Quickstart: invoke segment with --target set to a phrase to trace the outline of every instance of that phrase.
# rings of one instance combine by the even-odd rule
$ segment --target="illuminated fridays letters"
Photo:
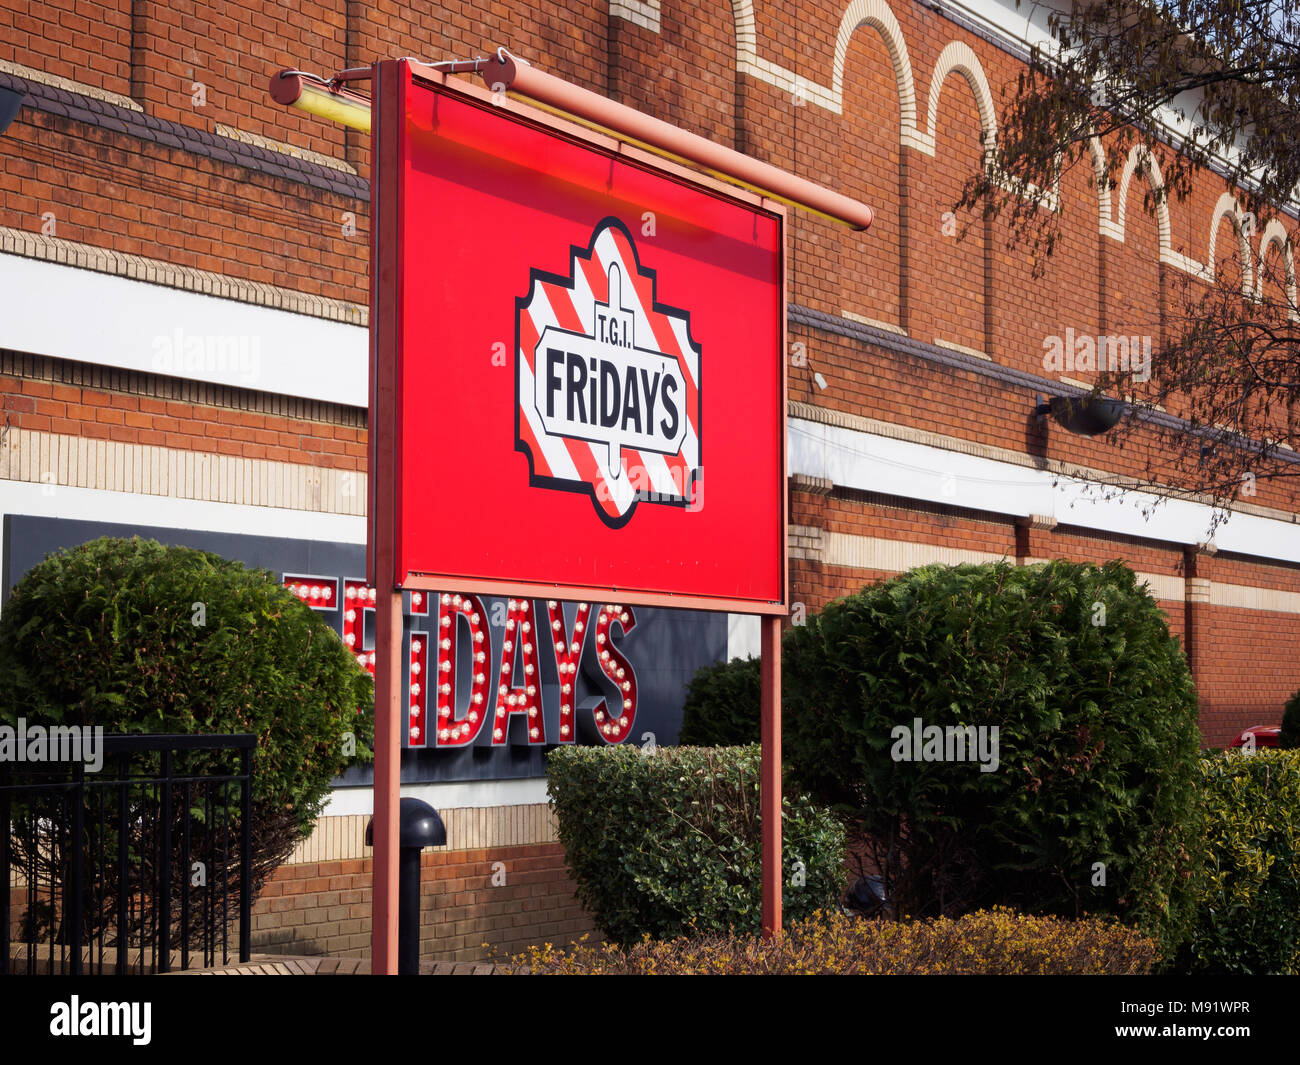
[[[532,609],[529,601],[510,599],[508,603],[502,656],[498,673],[499,681],[493,732],[493,743],[498,746],[507,743],[507,733],[516,715],[522,716],[528,743],[544,743],[546,739],[539,689],[540,678]],[[517,658],[523,675],[518,684],[514,682]]]
[[[577,680],[576,676],[590,610],[589,603],[579,603],[572,631],[566,630],[561,604],[555,601],[548,601],[548,612],[560,686],[560,720],[559,735],[560,742],[574,742],[574,732]]]
[[[491,642],[485,609],[478,597],[445,594],[440,597],[437,634],[438,666],[435,679],[437,704],[436,740],[439,747],[461,747],[473,743],[482,728],[487,710],[486,696],[490,667]],[[457,714],[457,645],[463,633],[468,636],[471,680],[469,697],[461,715]]]
[[[633,608],[614,604],[571,603],[572,621],[566,621],[564,603],[523,599],[499,600],[488,606],[478,596],[412,591],[406,613],[407,651],[405,659],[408,717],[405,745],[413,749],[458,749],[468,747],[539,746],[579,742],[618,744],[632,735],[638,700],[636,675],[631,663],[614,642],[615,626],[621,637],[637,625]],[[284,574],[283,585],[307,605],[322,612],[340,610],[343,641],[362,668],[375,675],[373,639],[367,636],[367,618],[373,628],[376,591],[360,579]],[[585,698],[579,706],[579,667],[590,690],[607,694]],[[547,723],[547,699],[557,706],[558,729],[550,734]],[[412,626],[417,618],[428,630]]]
[[[584,708],[590,708],[597,736],[609,743],[620,743],[630,734],[635,717],[637,699],[635,674],[630,664],[613,643],[611,629],[616,622],[626,634],[635,627],[635,619],[631,609],[612,604],[601,606],[596,622],[596,669],[615,685],[619,695],[612,701],[603,697],[588,701]]]

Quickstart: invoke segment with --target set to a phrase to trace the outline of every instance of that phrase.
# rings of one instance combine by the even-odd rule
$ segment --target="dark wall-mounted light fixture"
[[[1050,414],[1067,430],[1078,435],[1095,436],[1107,432],[1117,424],[1123,413],[1125,406],[1123,401],[1092,393],[1073,397],[1056,396],[1047,398],[1040,395],[1034,414],[1039,417]]]
[[[25,99],[25,94],[16,90],[7,88],[0,88],[0,134],[4,133],[15,117]]]

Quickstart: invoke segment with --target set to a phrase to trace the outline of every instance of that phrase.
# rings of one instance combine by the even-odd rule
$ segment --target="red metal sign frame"
[[[433,68],[396,60],[382,95],[376,80],[372,318],[371,450],[369,572],[377,587],[619,602],[778,616],[788,613],[786,446],[785,206],[723,183]],[[429,396],[434,376],[428,351],[481,364],[468,369],[450,362],[441,372],[480,391],[495,387],[491,375],[519,387],[515,361],[527,347],[514,333],[529,326],[524,303],[542,283],[558,291],[565,270],[578,275],[598,236],[621,249],[617,275],[624,289],[640,285],[639,326],[671,323],[692,344],[689,297],[726,298],[693,290],[690,281],[720,285],[726,267],[702,257],[696,274],[684,275],[689,258],[667,240],[637,242],[626,216],[604,208],[590,188],[526,186],[518,191],[527,211],[537,214],[537,199],[551,196],[566,210],[581,196],[594,201],[580,224],[566,218],[568,239],[546,241],[531,272],[503,271],[499,235],[488,221],[474,255],[481,275],[467,277],[461,241],[418,240],[406,215],[430,210],[424,174],[437,168],[428,149],[443,134],[459,169],[438,188],[463,189],[467,202],[486,203],[467,185],[466,132],[476,121],[499,138],[519,129],[519,144],[553,142],[558,159],[594,159],[625,184],[667,196],[674,210],[692,202],[735,227],[738,217],[772,229],[770,251],[754,240],[744,267],[769,254],[771,327],[772,349],[742,366],[735,361],[742,344],[719,339],[726,308],[707,308],[702,385],[696,397],[707,421],[695,445],[707,447],[703,505],[697,512],[667,492],[669,506],[637,503],[629,514],[601,514],[598,489],[541,476],[526,425],[508,440],[500,428],[516,421],[522,398],[490,430],[479,426],[475,409],[464,420],[466,449],[488,435],[483,490],[467,484],[463,467],[456,495],[429,485],[449,465],[447,431],[422,425],[412,395]],[[474,313],[455,321],[451,356],[421,302],[431,283],[444,284],[447,277],[494,286],[493,306],[510,315],[476,334]],[[743,370],[765,376],[752,388],[770,404],[764,412],[726,395],[725,382]],[[689,365],[680,351],[646,353],[638,339],[635,356],[643,367]],[[500,336],[513,346],[507,367],[486,370],[491,338]],[[508,507],[524,512],[517,529],[502,529],[503,497],[513,488]],[[386,585],[376,567],[378,553],[391,553],[394,585]],[[422,142],[413,146],[411,108],[423,111]],[[601,275],[589,272],[574,284],[591,284],[597,302],[618,288],[595,292]],[[510,536],[529,538],[526,550],[504,560]],[[760,454],[742,436],[746,422],[771,453]],[[439,425],[451,414],[442,398],[429,417]],[[763,280],[745,275],[736,282],[766,293]],[[409,178],[418,166],[425,198]],[[535,557],[550,554],[526,573]],[[472,334],[474,351],[462,349]]]

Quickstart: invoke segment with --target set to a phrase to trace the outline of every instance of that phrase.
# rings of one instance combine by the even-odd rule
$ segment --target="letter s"
[[[631,734],[635,721],[638,702],[637,678],[632,665],[621,651],[613,645],[612,624],[619,623],[625,636],[634,629],[637,622],[631,606],[613,607],[606,605],[600,608],[596,618],[596,667],[615,688],[617,695],[612,701],[603,696],[583,706],[592,710],[597,736],[607,744],[621,744]]]
[[[670,396],[670,391],[674,394],[677,390],[677,383],[674,378],[666,376],[661,387],[660,398],[667,412],[671,414],[671,424],[665,419],[661,420],[660,427],[662,432],[670,439],[675,438],[678,430],[679,415],[676,403]]]

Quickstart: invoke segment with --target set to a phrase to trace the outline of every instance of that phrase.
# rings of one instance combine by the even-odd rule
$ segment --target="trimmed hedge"
[[[558,747],[547,758],[548,793],[558,817],[559,835],[580,899],[604,934],[616,942],[634,942],[645,935],[660,939],[695,932],[757,932],[761,926],[760,885],[760,749],[756,746],[733,748],[659,748],[653,755],[627,745],[612,747]],[[797,920],[835,903],[841,892],[844,833],[838,820],[803,797],[784,797],[784,919]]]
[[[787,635],[783,654],[786,752],[796,776],[819,801],[844,804],[859,812],[898,911],[914,916],[961,913],[1002,903],[1026,912],[1077,916],[1087,912],[1114,914],[1157,938],[1166,957],[1183,941],[1193,920],[1201,833],[1197,797],[1198,732],[1196,695],[1185,659],[1154,599],[1130,569],[1115,561],[1101,567],[1061,562],[1033,565],[925,566],[835,602]],[[999,728],[999,765],[990,773],[970,761],[898,760],[899,729],[919,721],[928,726]]]
[[[704,666],[697,670],[688,687],[683,709],[683,722],[679,738],[680,744],[698,746],[739,746],[760,742],[761,660],[752,656]]]
[[[1052,975],[1135,975],[1149,972],[1157,957],[1155,941],[1112,921],[1089,919],[1076,921],[1019,915],[1004,909],[920,922],[872,922],[838,913],[820,913],[787,928],[779,938],[716,935],[656,942],[648,939],[623,949],[609,943],[599,947],[582,945],[566,953],[548,944],[512,958],[504,970],[518,974],[554,975],[607,974],[647,975],[656,974],[904,975],[931,974]]]
[[[1206,819],[1206,871],[1197,922],[1183,951],[1180,968],[1194,973],[1300,974],[1300,751],[1258,749],[1253,755],[1234,750],[1208,754],[1200,764]]]

